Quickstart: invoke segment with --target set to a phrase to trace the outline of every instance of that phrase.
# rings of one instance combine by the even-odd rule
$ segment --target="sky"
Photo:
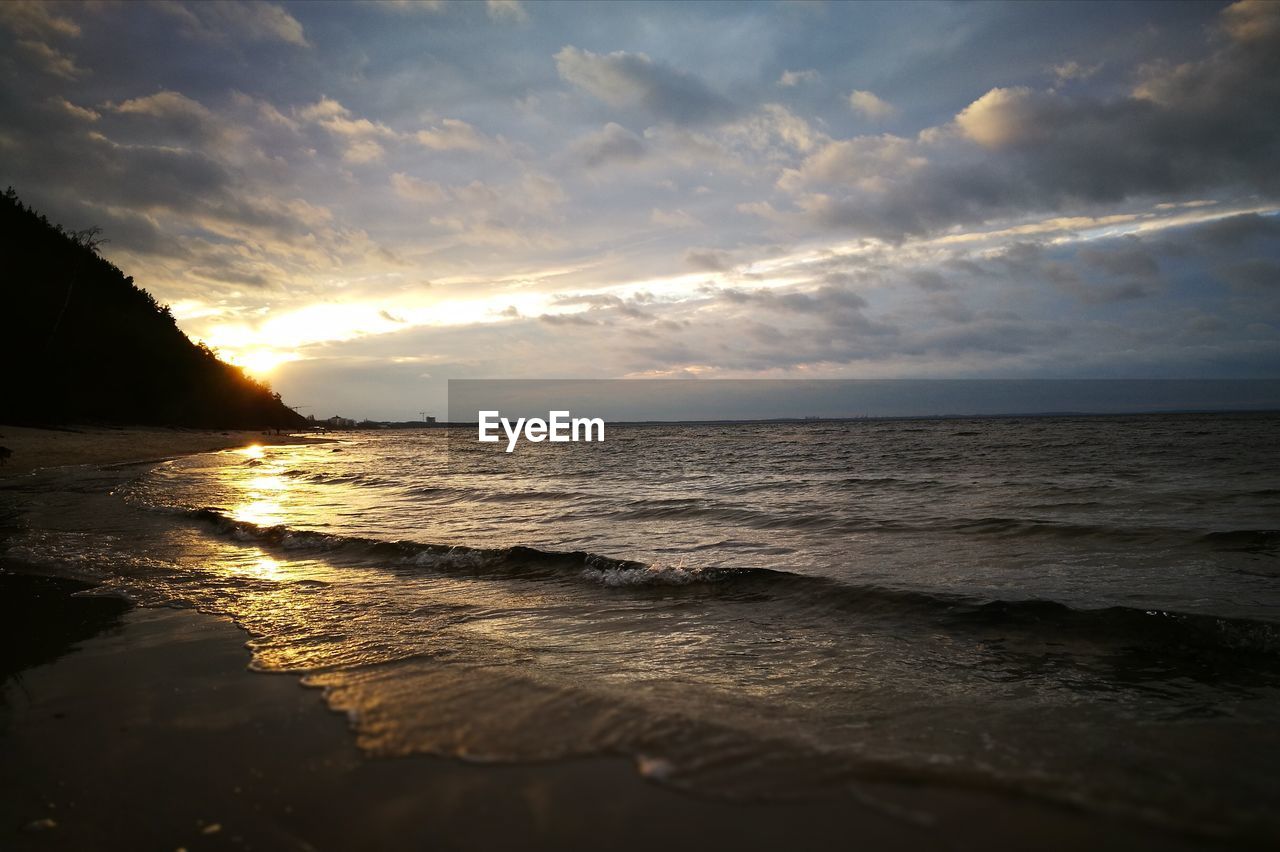
[[[0,182],[68,228],[102,227],[105,255],[170,308],[184,331],[270,383],[305,414],[401,419],[444,413],[446,379],[588,378],[1273,378],[1280,368],[1280,3],[608,3],[9,3],[0,4]]]

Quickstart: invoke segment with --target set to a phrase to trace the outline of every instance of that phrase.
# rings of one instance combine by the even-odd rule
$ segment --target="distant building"
[[[334,429],[353,429],[356,425],[356,420],[335,415],[322,422],[329,428]]]

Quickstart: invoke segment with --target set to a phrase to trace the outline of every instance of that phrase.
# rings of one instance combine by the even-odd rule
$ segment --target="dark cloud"
[[[731,255],[724,251],[709,249],[690,249],[685,254],[684,259],[686,264],[691,267],[703,271],[727,271],[733,267]]]
[[[557,326],[593,326],[598,324],[597,321],[578,313],[573,313],[569,314],[543,314],[538,317],[539,321],[548,325]]]
[[[639,320],[650,320],[654,317],[640,306],[654,303],[652,294],[642,293],[628,298],[610,294],[570,294],[553,297],[553,303],[559,306],[586,306],[589,312],[605,314]]]
[[[1084,264],[1109,276],[1145,280],[1149,281],[1155,279],[1160,271],[1155,258],[1135,237],[1127,237],[1116,241],[1114,245],[1103,247],[1087,247],[1080,250],[1077,256]]]
[[[1280,218],[1274,215],[1262,216],[1254,212],[1245,215],[1232,216],[1196,226],[1190,229],[1177,229],[1181,232],[1191,230],[1194,234],[1197,242],[1204,246],[1219,250],[1234,250],[1250,246],[1261,241],[1280,241]],[[1170,247],[1181,245],[1183,234],[1171,238]]]
[[[1071,336],[1072,330],[1064,324],[1048,322],[1018,323],[1000,320],[985,320],[958,327],[923,333],[903,348],[909,354],[951,357],[976,353],[1022,354],[1033,351],[1044,351]]]
[[[930,291],[940,291],[949,289],[954,285],[944,277],[939,271],[931,269],[915,269],[907,272],[906,277],[911,284],[923,290]]]
[[[1147,66],[1130,94],[1113,99],[1018,87],[993,89],[961,111],[952,125],[926,132],[918,141],[885,135],[832,142],[787,175],[783,185],[798,194],[801,208],[820,223],[896,239],[956,225],[978,223],[1000,217],[1084,210],[1137,198],[1182,198],[1207,193],[1280,197],[1280,175],[1273,166],[1280,156],[1280,113],[1270,106],[1280,100],[1280,3],[1251,4],[1249,27],[1225,25],[1226,35],[1206,58],[1191,62]],[[871,192],[865,191],[868,178],[875,178]]]
[[[792,290],[778,291],[770,289],[745,290],[734,288],[724,288],[714,293],[721,299],[737,306],[749,306],[765,314],[790,314],[815,319],[827,326],[836,327],[863,335],[892,335],[898,333],[898,329],[889,324],[871,319],[864,313],[869,304],[862,296],[846,288],[828,284],[824,284],[810,290]]]
[[[1070,249],[1055,249],[1038,243],[1022,242],[1009,247],[996,258],[996,262],[1013,280],[1024,283],[1044,281],[1088,304],[1104,304],[1141,298],[1157,294],[1161,285],[1156,261],[1140,242],[1129,236],[1114,241]]]
[[[1280,262],[1268,259],[1255,258],[1220,268],[1217,274],[1232,287],[1245,292],[1256,291],[1280,295]]]
[[[620,51],[602,55],[567,45],[555,55],[556,68],[561,78],[616,108],[642,109],[655,119],[690,125],[718,122],[732,117],[740,111],[732,102],[713,91],[696,76],[653,60],[645,54]]]

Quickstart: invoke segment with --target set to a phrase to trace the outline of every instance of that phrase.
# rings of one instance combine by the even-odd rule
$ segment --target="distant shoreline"
[[[1029,412],[917,415],[818,416],[806,417],[726,419],[648,420],[606,420],[610,426],[739,425],[914,421],[934,421],[1078,418],[1120,418],[1166,416],[1229,415],[1280,415],[1280,408],[1259,409],[1182,409],[1118,412],[1065,411],[1059,412]],[[356,432],[429,429],[456,427],[478,427],[478,421],[442,421],[418,426],[368,426],[329,431],[338,432]]]
[[[0,469],[0,480],[30,473],[41,469],[90,464],[103,465],[153,462],[184,455],[228,449],[258,444],[265,445],[294,444],[332,441],[324,437],[284,433],[279,435],[256,430],[208,430],[156,427],[63,426],[45,428],[0,425],[0,444],[14,453]]]

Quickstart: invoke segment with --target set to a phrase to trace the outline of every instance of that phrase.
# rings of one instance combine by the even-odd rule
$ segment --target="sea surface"
[[[647,778],[706,795],[742,797],[853,796],[857,782],[883,780],[965,787],[1049,800],[1228,838],[1280,840],[1280,417],[1264,414],[609,426],[604,444],[522,444],[509,456],[456,429],[338,433],[336,443],[251,448],[138,465],[55,470],[0,483],[8,532],[0,553],[54,572],[90,578],[143,603],[189,606],[229,616],[250,632],[253,668],[300,675],[348,718],[360,746],[373,755],[435,754],[476,761],[544,761],[599,754],[626,755]]]

